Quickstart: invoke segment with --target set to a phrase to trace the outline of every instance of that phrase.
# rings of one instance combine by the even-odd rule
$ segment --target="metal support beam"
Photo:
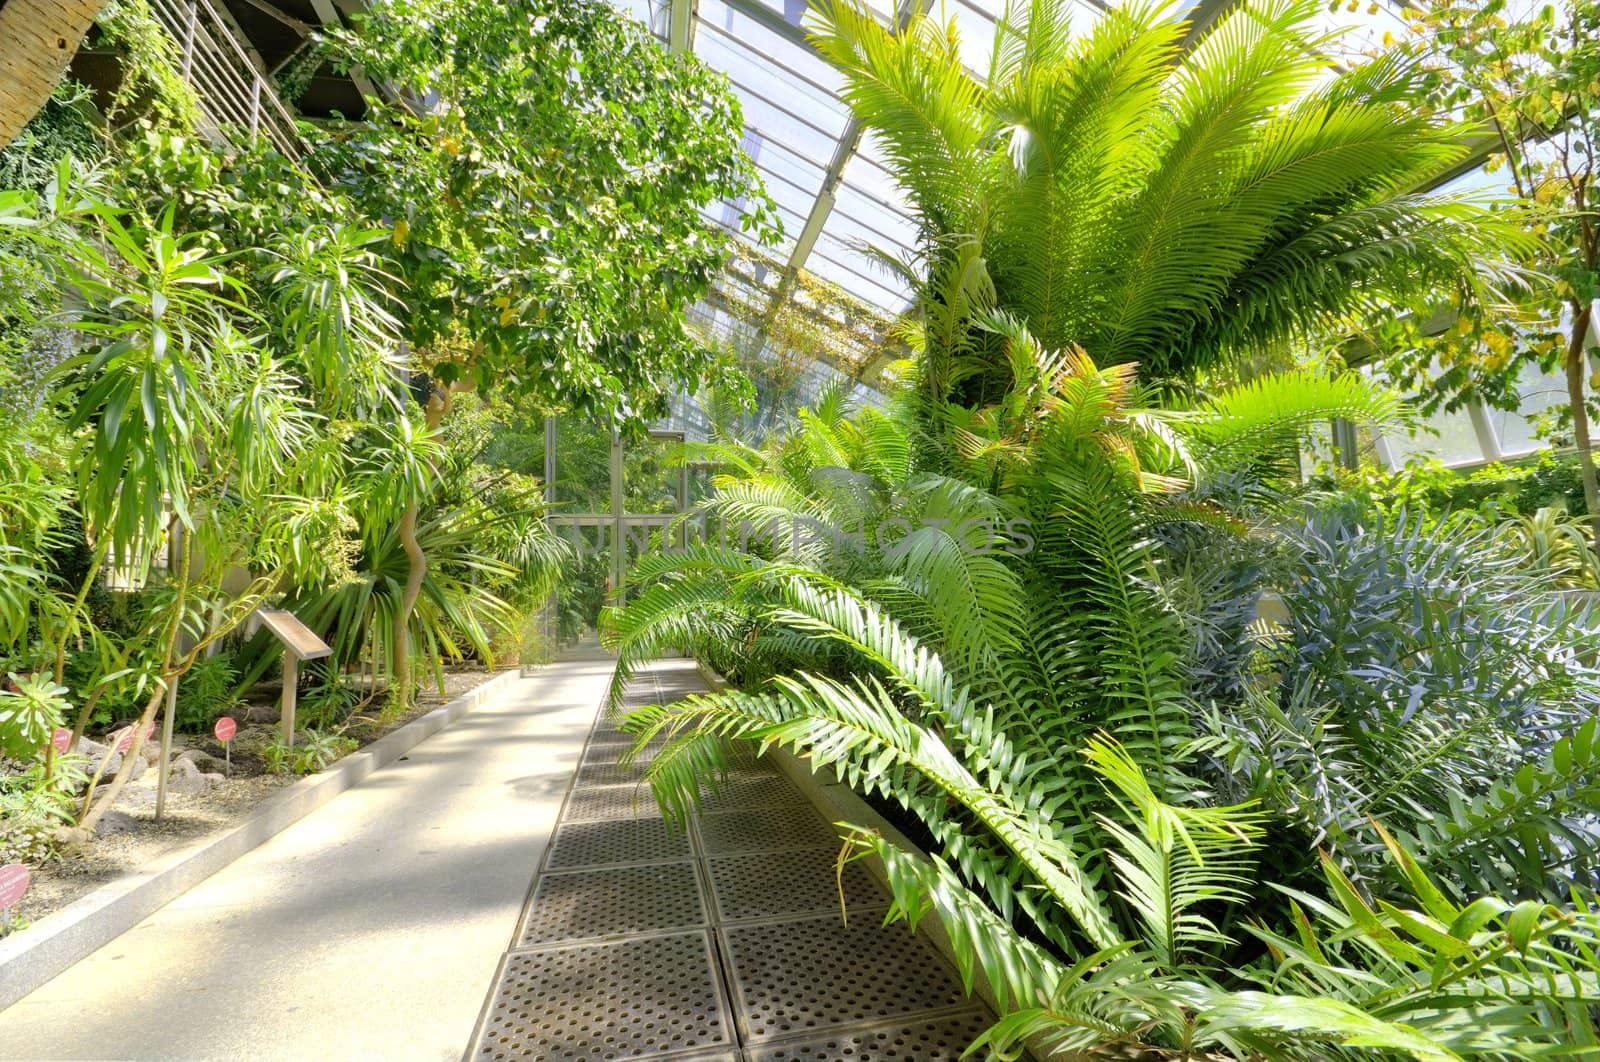
[[[271,78],[275,77],[305,52],[308,46],[312,44],[314,37],[307,36],[267,71],[267,76]]]
[[[1238,0],[1200,0],[1186,15],[1189,25],[1179,48],[1185,51],[1193,48],[1209,29],[1224,15],[1240,1]]]
[[[612,537],[610,603],[619,606],[625,602],[625,580],[627,567],[625,530],[624,455],[623,446],[619,435],[613,431],[611,438],[609,470],[610,474]]]
[[[1468,408],[1470,422],[1485,462],[1499,462],[1503,456],[1500,440],[1489,409],[1481,403],[1475,401]]]
[[[824,173],[822,185],[783,270],[770,301],[760,320],[757,332],[757,350],[764,348],[768,332],[785,302],[793,293],[794,288],[836,203],[836,191],[842,179],[844,169],[859,150],[865,130],[861,122],[852,115],[836,144],[834,153]],[[927,11],[933,0],[900,0],[896,10],[896,31],[904,31],[913,19]]]
[[[323,26],[343,26],[343,20],[331,0],[311,0],[312,8]],[[351,79],[363,96],[378,99],[390,98],[385,94],[380,93],[375,85],[360,68],[352,68],[349,73]]]
[[[249,36],[228,9],[226,3],[217,3],[215,7],[215,12],[221,22],[235,37],[241,49],[255,70],[264,77],[268,75],[268,66]]]
[[[303,36],[310,36],[316,28],[285,12],[267,0],[243,0],[246,4],[264,13]]]
[[[544,418],[544,451],[543,472],[544,482],[543,493],[545,508],[544,515],[547,525],[551,515],[551,510],[557,500],[556,493],[558,429],[556,416],[548,415]],[[558,619],[556,614],[559,597],[552,591],[545,602],[542,610],[544,632],[551,652],[556,648],[559,636]]]
[[[693,48],[694,25],[697,15],[697,0],[671,0],[668,14],[667,39],[670,49],[676,52],[691,52]]]
[[[1335,418],[1332,423],[1332,436],[1335,460],[1340,467],[1350,470],[1359,469],[1359,449],[1357,427],[1353,422],[1342,418]]]
[[[825,171],[822,185],[781,274],[770,301],[760,320],[758,332],[763,345],[767,334],[783,304],[792,294],[799,277],[836,203],[836,191],[845,167],[857,151],[864,133],[864,126],[852,116],[836,145],[834,153]]]

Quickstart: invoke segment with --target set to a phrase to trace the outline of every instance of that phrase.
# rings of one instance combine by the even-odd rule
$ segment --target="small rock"
[[[96,836],[103,837],[134,832],[139,828],[140,821],[125,812],[116,810],[109,810],[100,820],[96,827]]]
[[[153,806],[158,798],[154,775],[150,775],[144,779],[126,784],[119,794],[114,807],[141,808]]]
[[[181,759],[174,762],[168,772],[168,791],[176,793],[197,793],[220,787],[225,784],[225,780],[221,774],[201,772],[192,759]]]
[[[244,712],[245,721],[257,723],[278,723],[281,719],[281,705],[276,703],[268,704],[252,704],[247,706]]]
[[[96,742],[85,737],[80,739],[77,751],[87,758],[86,770],[91,779],[98,770],[102,779],[108,779],[114,776],[122,761],[123,753],[111,751],[109,746]],[[100,766],[103,760],[105,764],[103,770]]]
[[[134,757],[130,768],[128,777],[131,782],[143,777],[150,769],[150,764],[145,755],[146,750],[141,750],[140,754]],[[113,775],[114,771],[108,769],[108,775]]]
[[[174,766],[179,759],[193,762],[197,769],[202,772],[220,772],[226,769],[226,764],[225,760],[198,749],[189,749],[174,757]]]
[[[277,733],[276,728],[263,726],[248,726],[241,728],[231,743],[235,760],[245,754],[258,756],[262,755],[265,749],[275,741]]]

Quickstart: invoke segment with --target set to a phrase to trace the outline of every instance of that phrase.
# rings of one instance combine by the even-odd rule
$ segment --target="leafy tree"
[[[537,408],[597,415],[631,428],[664,411],[666,397],[695,386],[713,359],[685,322],[683,310],[705,292],[727,257],[732,238],[700,210],[718,199],[742,205],[743,225],[764,236],[773,213],[741,144],[740,112],[724,81],[694,58],[665,51],[637,22],[602,0],[383,0],[361,15],[357,31],[333,36],[335,58],[390,89],[404,101],[371,100],[365,122],[336,127],[317,144],[312,164],[370,216],[390,229],[389,267],[403,280],[402,334],[423,377],[426,429],[436,429],[459,391],[472,388],[520,395]],[[423,583],[428,559],[417,537],[420,499],[400,516],[400,543],[410,563],[395,619],[397,646]],[[397,690],[406,697],[410,654],[396,655]]]
[[[1377,331],[1381,343],[1402,352],[1391,361],[1401,376],[1425,383],[1433,404],[1454,404],[1470,396],[1515,409],[1518,376],[1530,365],[1561,371],[1567,386],[1566,420],[1577,448],[1592,539],[1600,546],[1600,503],[1591,438],[1593,380],[1586,350],[1598,341],[1594,305],[1600,294],[1600,216],[1595,183],[1600,174],[1600,3],[1577,0],[1528,7],[1523,15],[1503,0],[1484,3],[1441,0],[1417,16],[1418,47],[1433,59],[1428,107],[1439,113],[1458,113],[1480,124],[1494,148],[1486,168],[1504,180],[1520,208],[1517,217],[1538,240],[1534,272],[1501,302],[1466,310],[1438,336],[1418,336],[1419,326],[1435,315],[1426,311]]]

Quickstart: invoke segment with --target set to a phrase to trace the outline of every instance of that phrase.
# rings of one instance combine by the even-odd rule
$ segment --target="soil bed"
[[[242,723],[233,741],[232,774],[221,787],[198,793],[169,793],[163,821],[154,821],[155,770],[125,787],[125,796],[102,820],[93,843],[78,851],[60,854],[33,868],[28,892],[11,913],[21,919],[24,928],[114,879],[136,873],[170,852],[220,834],[247,820],[261,802],[299,779],[299,775],[266,773],[264,761],[252,750],[263,748],[277,731],[276,723]],[[363,747],[480,685],[495,673],[482,670],[446,671],[444,697],[435,686],[424,688],[407,714],[379,726],[370,716],[343,731]],[[209,735],[177,734],[174,740],[175,751],[193,749],[222,761],[224,747]]]

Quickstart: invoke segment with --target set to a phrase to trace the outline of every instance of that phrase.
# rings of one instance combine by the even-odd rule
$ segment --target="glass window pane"
[[[1484,456],[1469,412],[1463,409],[1452,413],[1439,413],[1427,419],[1426,424],[1433,432],[1421,431],[1414,437],[1399,434],[1387,436],[1397,461],[1401,463],[1414,456],[1434,457],[1446,464],[1468,464],[1484,461]]]
[[[1565,379],[1561,372],[1544,373],[1535,365],[1528,365],[1519,376],[1518,387],[1520,406],[1516,412],[1496,411],[1492,413],[1503,453],[1508,456],[1533,452],[1547,445],[1535,435],[1540,415],[1553,408],[1563,406],[1567,400]]]

